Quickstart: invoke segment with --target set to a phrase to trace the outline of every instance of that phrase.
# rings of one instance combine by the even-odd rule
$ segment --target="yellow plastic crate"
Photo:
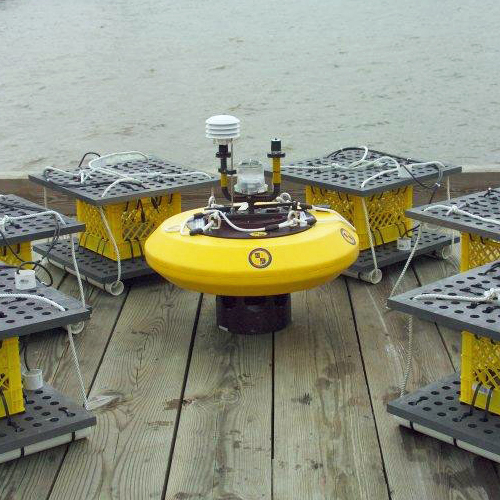
[[[17,337],[1,340],[0,343],[0,385],[6,400],[8,409],[10,414],[16,414],[24,411],[24,406],[21,376],[21,367],[19,353],[19,342]],[[5,409],[2,401],[0,398],[0,418],[6,416]]]
[[[145,240],[162,222],[173,215],[180,213],[181,209],[181,196],[179,192],[174,194],[153,198],[146,198],[110,205],[103,206],[104,213],[117,244],[121,260],[142,256]],[[113,260],[117,260],[116,252],[101,218],[99,210],[96,206],[77,200],[77,219],[86,224],[86,231],[80,235],[80,245]]]
[[[462,333],[461,387],[461,392],[460,397],[461,401],[468,404],[472,404],[474,394],[480,382],[481,384],[475,402],[475,406],[479,408],[485,409],[489,393],[492,388],[491,399],[488,408],[493,413],[500,414],[500,342],[496,342],[487,337],[482,337],[466,331]]]
[[[467,233],[461,233],[461,271],[463,272],[468,270],[500,259],[500,242],[495,241],[490,239]]]
[[[365,198],[373,240],[375,246],[394,241],[412,228],[413,224],[411,220],[405,216],[405,210],[412,207],[413,201],[413,187],[408,186],[403,188],[387,191],[374,195]],[[360,250],[370,249],[370,245],[362,202],[362,197],[350,195],[345,193],[323,189],[311,186],[306,186],[306,200],[308,204],[319,205],[328,205],[334,210],[338,212],[356,228],[359,238]]]
[[[33,260],[31,242],[23,242],[23,243],[11,245],[11,246],[23,261],[27,262]],[[11,251],[7,246],[0,246],[0,261],[10,265],[15,265],[17,266],[21,264],[21,262]]]
[[[500,414],[500,358],[500,344],[487,337],[478,336],[465,330],[462,334],[461,389],[461,401],[472,405],[474,393],[479,383],[481,383],[475,402],[476,407],[485,409],[489,391],[493,389],[489,407],[491,412]],[[500,243],[490,239],[467,233],[461,233],[461,272],[465,271],[500,259]]]

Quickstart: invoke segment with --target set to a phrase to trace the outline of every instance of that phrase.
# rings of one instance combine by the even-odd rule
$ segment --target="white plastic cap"
[[[206,137],[217,142],[225,143],[226,141],[238,139],[240,136],[240,120],[234,116],[228,115],[215,115],[206,120]]]

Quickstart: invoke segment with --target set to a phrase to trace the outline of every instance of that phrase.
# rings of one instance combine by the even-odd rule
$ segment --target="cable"
[[[9,427],[10,426],[14,424],[11,418],[11,417],[6,399],[4,393],[3,389],[0,387],[0,399],[2,400],[2,404],[4,409],[5,415],[7,419]],[[17,424],[13,426],[17,427]]]
[[[115,283],[120,282],[121,278],[121,261],[120,254],[117,243],[112,232],[104,212],[102,205],[98,207],[101,219],[104,225],[109,238],[113,246],[116,255],[117,269],[117,278]]]
[[[88,400],[87,398],[85,386],[79,363],[73,337],[72,326],[68,324],[67,328],[68,334],[68,338],[72,355],[73,361],[79,384],[83,403],[84,409],[89,410]]]
[[[418,232],[412,249],[404,266],[403,269],[398,278],[390,293],[389,298],[393,296],[395,292],[398,288],[404,277],[415,254],[422,235],[423,229],[423,224],[420,224],[418,228]]]
[[[407,354],[403,374],[403,376],[400,387],[400,397],[403,397],[406,393],[407,385],[409,378],[411,370],[411,366],[413,357],[413,317],[411,314],[408,319],[408,335]]]
[[[371,253],[374,266],[374,271],[378,271],[378,264],[376,254],[375,247],[372,234],[366,202],[364,197],[361,197],[362,206],[364,214],[370,246]]]
[[[45,297],[39,296],[34,294],[16,293],[0,293],[0,298],[12,298],[32,300],[38,300],[54,307],[61,311],[67,310],[62,306],[56,302],[52,300]]]

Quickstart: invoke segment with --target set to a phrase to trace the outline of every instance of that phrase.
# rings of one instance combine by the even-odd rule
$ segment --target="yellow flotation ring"
[[[264,233],[258,231],[245,238],[229,238],[209,236],[205,234],[185,235],[170,231],[172,227],[179,226],[188,218],[204,209],[197,209],[176,215],[168,219],[152,233],[145,243],[145,255],[148,264],[162,276],[182,288],[210,294],[230,296],[257,296],[285,294],[318,286],[336,277],[356,261],[359,251],[357,235],[350,225],[335,214],[310,210],[317,222],[305,231],[278,237],[269,237]]]

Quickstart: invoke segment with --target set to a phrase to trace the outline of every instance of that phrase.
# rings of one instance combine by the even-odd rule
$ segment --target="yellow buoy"
[[[291,304],[290,293],[315,287],[336,277],[357,259],[359,251],[359,240],[354,228],[336,212],[327,208],[306,205],[281,192],[280,162],[283,155],[280,139],[273,139],[268,157],[272,160],[272,190],[268,191],[262,163],[253,159],[239,163],[237,171],[237,184],[233,187],[230,181],[236,172],[232,166],[232,145],[240,134],[239,119],[221,114],[206,121],[206,135],[218,145],[217,157],[220,161],[221,191],[230,204],[218,205],[212,194],[207,207],[182,213],[169,218],[152,233],[145,243],[145,254],[148,264],[162,276],[182,288],[217,295],[217,321],[220,328],[236,333],[257,334],[279,331],[291,321]]]
[[[200,234],[192,236],[169,231],[191,216],[203,210],[199,209],[179,214],[168,219],[146,240],[145,253],[148,264],[161,275],[181,288],[218,295],[243,296],[255,296],[284,294],[318,286],[336,277],[357,259],[359,251],[357,235],[347,223],[327,212],[309,211],[318,221],[307,230],[293,234],[273,237],[261,231],[256,231],[246,238],[225,238]]]

